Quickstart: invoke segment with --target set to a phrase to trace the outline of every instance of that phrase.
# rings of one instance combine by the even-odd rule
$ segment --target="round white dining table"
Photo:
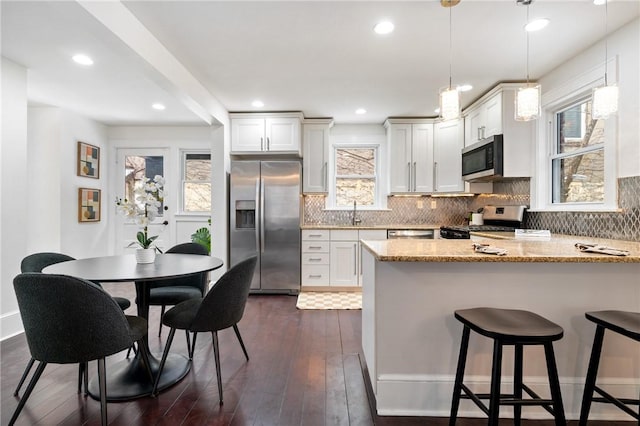
[[[42,273],[68,275],[98,282],[134,282],[136,289],[136,301],[139,316],[148,319],[149,305],[150,282],[193,274],[209,272],[223,266],[223,260],[210,256],[172,253],[157,255],[154,263],[138,264],[133,254],[80,259],[58,263],[44,268]],[[153,384],[150,380],[140,357],[137,353],[136,356],[108,365],[107,372],[107,401],[124,401],[151,395]],[[186,356],[178,354],[170,354],[165,364],[158,388],[161,391],[180,381],[189,371],[191,364]],[[97,378],[93,378],[89,383],[88,392],[95,399],[99,399],[99,388]],[[158,373],[159,360],[151,354],[150,367],[154,376]]]

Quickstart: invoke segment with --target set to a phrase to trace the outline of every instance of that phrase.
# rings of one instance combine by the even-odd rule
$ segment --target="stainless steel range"
[[[440,237],[447,239],[470,239],[470,231],[501,232],[513,232],[517,229],[522,228],[526,206],[487,206],[483,208],[483,215],[484,225],[442,226],[440,229]]]

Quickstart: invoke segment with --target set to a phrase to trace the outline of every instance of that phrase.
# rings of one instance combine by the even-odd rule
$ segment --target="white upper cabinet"
[[[460,192],[465,191],[464,181],[462,179],[462,167],[461,152],[464,145],[464,138],[463,119],[439,122],[434,125],[434,152],[433,181],[434,192]]]
[[[330,119],[306,119],[303,124],[303,193],[324,193],[328,191],[328,171],[329,149],[329,135],[330,129],[334,122]]]
[[[469,110],[468,114],[464,117],[465,134],[464,141],[465,146],[470,145],[490,136],[502,133],[502,93],[496,93],[485,101],[476,107]]]
[[[301,155],[301,124],[302,114],[270,114],[236,113],[231,115],[231,153],[244,154],[283,153]]]
[[[387,127],[389,166],[390,193],[430,193],[433,189],[433,175],[432,171],[433,161],[433,123],[397,123],[388,119],[385,125]]]
[[[498,85],[463,111],[464,123],[464,146],[472,145],[482,139],[499,134],[503,134],[503,177],[531,177],[531,163],[533,142],[535,135],[535,120],[529,121],[516,121],[514,117],[515,113],[515,93],[522,84],[512,83],[503,83]]]

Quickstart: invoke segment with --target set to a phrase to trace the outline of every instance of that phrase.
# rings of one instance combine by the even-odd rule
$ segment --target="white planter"
[[[135,255],[137,263],[142,264],[153,263],[155,259],[156,253],[156,249],[152,248],[146,249],[140,248],[136,250]]]

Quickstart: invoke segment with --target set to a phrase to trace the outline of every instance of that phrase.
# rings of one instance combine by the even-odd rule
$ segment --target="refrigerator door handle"
[[[264,254],[265,248],[265,229],[264,231],[265,223],[265,213],[264,215],[265,210],[264,189],[264,178],[260,178],[260,226],[259,224],[260,230],[260,252]]]
[[[255,219],[255,224],[254,226],[255,230],[256,252],[260,252],[260,224],[262,213],[260,209],[260,179],[256,177],[255,188],[255,193],[256,213],[257,217]]]

